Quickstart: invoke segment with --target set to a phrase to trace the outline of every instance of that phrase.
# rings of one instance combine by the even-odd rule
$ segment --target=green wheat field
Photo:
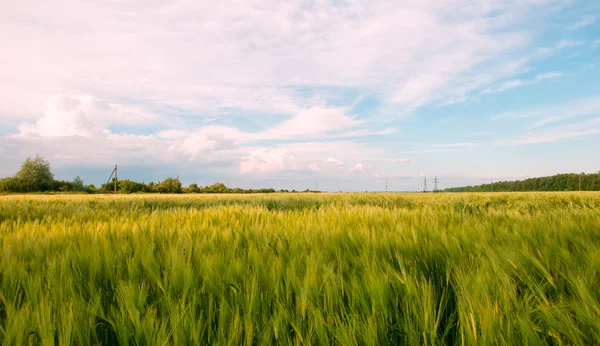
[[[116,345],[301,345],[439,345],[477,345],[600,344],[600,193],[388,194],[270,194],[266,195],[0,196],[0,343],[4,345],[84,345],[93,344]]]

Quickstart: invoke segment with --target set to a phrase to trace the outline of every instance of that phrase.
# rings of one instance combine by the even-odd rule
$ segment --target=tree
[[[20,170],[15,176],[23,185],[26,191],[48,191],[51,187],[54,180],[54,176],[50,169],[50,163],[43,157],[36,154],[35,158],[27,157]]]
[[[229,192],[229,190],[226,185],[220,182],[219,182],[212,184],[213,185],[207,187],[208,192],[213,193],[225,193]]]
[[[85,191],[85,188],[83,180],[78,176],[76,176],[72,183],[72,187],[73,191],[82,192],[80,191]]]
[[[186,192],[191,193],[199,193],[200,191],[200,189],[196,183],[191,183],[193,184],[190,184],[186,191]]]
[[[128,194],[132,193],[145,192],[143,191],[148,188],[146,186],[144,183],[140,183],[130,180],[121,180],[117,182],[117,190],[121,193]]]
[[[91,194],[96,192],[96,188],[95,185],[91,184],[90,184],[86,186],[86,193],[90,193]]]
[[[155,185],[154,189],[156,192],[163,193],[181,193],[182,191],[182,187],[180,182],[178,179],[168,178]]]
[[[25,192],[25,188],[21,182],[20,181],[20,180],[14,177],[8,177],[6,178],[0,179],[0,192],[4,192],[19,193]]]

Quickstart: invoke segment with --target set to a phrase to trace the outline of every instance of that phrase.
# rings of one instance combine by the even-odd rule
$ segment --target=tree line
[[[600,171],[592,174],[579,173],[558,174],[552,176],[532,178],[521,180],[496,182],[489,184],[485,184],[474,186],[456,187],[443,189],[446,192],[492,192],[529,191],[600,191]]]
[[[65,192],[88,193],[103,193],[114,192],[114,181],[103,184],[98,188],[92,184],[85,185],[82,179],[77,177],[72,181],[55,180],[49,162],[44,157],[37,155],[33,158],[27,157],[20,169],[14,176],[0,179],[0,193],[21,193],[44,192]],[[130,180],[117,180],[116,185],[117,193],[127,194],[134,193],[262,193],[285,192],[297,192],[295,191],[281,190],[277,191],[271,188],[253,189],[230,188],[220,182],[207,186],[200,186],[194,183],[184,188],[179,179],[167,178],[159,182],[137,182]],[[303,192],[311,192],[307,189]]]

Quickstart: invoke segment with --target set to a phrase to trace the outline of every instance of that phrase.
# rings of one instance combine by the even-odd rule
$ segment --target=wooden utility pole
[[[115,167],[111,173],[111,174],[108,179],[106,185],[106,190],[108,188],[110,181],[113,177],[114,175],[114,193],[117,193],[117,183],[118,179],[117,174],[118,167],[116,164]]]

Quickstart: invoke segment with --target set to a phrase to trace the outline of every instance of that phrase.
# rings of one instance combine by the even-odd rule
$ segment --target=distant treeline
[[[117,192],[126,194],[131,193],[205,193],[263,193],[286,192],[297,192],[294,190],[290,191],[286,190],[276,190],[272,188],[252,189],[229,188],[224,184],[220,182],[215,183],[209,186],[200,186],[194,183],[191,184],[187,187],[182,187],[181,183],[176,179],[168,178],[160,182],[156,183],[152,182],[148,183],[141,183],[130,180],[123,180],[117,181]],[[100,187],[99,192],[107,192],[114,191],[114,181],[108,184],[104,184]],[[304,191],[309,193],[309,190]]]
[[[85,185],[82,179],[77,177],[72,181],[55,180],[50,168],[50,163],[44,158],[38,155],[34,158],[27,157],[20,170],[14,176],[0,179],[0,193],[24,193],[47,192],[68,192],[103,193],[114,192],[114,180],[97,188],[93,184]],[[208,186],[199,186],[194,183],[184,188],[178,179],[168,178],[160,182],[141,183],[130,180],[118,180],[116,186],[117,193],[127,194],[132,193],[262,193],[285,192],[297,192],[295,191],[281,190],[277,191],[271,188],[253,189],[229,188],[224,184],[219,182]],[[307,189],[303,192],[313,192]]]
[[[579,174],[572,173],[568,174],[561,174],[545,177],[531,178],[523,180],[509,181],[503,181],[475,186],[457,187],[444,189],[445,192],[488,192],[492,191],[496,192],[511,191],[600,191],[600,172],[593,174],[587,174],[583,173]]]

